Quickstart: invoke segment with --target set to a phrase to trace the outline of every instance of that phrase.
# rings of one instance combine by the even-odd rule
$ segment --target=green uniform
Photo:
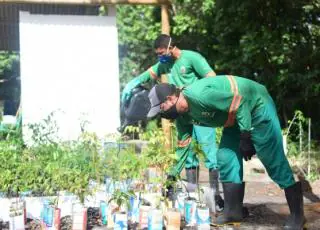
[[[173,84],[179,87],[189,86],[198,80],[204,78],[209,72],[213,71],[203,56],[196,52],[187,50],[181,50],[181,56],[173,62],[164,64],[159,62],[140,75],[129,82],[123,92],[130,92],[135,87],[152,79],[159,80],[162,74],[167,74],[169,83]],[[196,125],[192,127],[192,136],[202,148],[205,154],[206,158],[205,164],[207,168],[216,170],[217,166],[215,136],[215,129],[201,126],[196,126]],[[182,151],[179,147],[177,151],[178,159],[182,155],[188,154],[187,160],[182,160],[181,163],[187,168],[198,167],[199,162],[191,146],[188,142],[186,147]],[[126,98],[126,94],[124,93],[122,101]]]
[[[245,131],[250,131],[253,143],[258,157],[264,165],[270,177],[282,188],[287,188],[295,183],[291,169],[284,153],[283,147],[281,130],[274,103],[264,86],[248,79],[229,75],[225,75],[212,78],[207,78],[196,82],[182,91],[188,103],[189,107],[188,113],[182,115],[177,123],[178,134],[181,140],[187,140],[192,134],[192,126],[195,124],[206,126],[215,127],[225,126],[217,155],[220,175],[220,180],[224,182],[241,183],[243,179],[243,173],[242,156],[238,153],[240,136],[240,132]],[[182,170],[183,163],[180,162],[171,173],[176,174]],[[183,154],[180,159],[187,160],[188,154]],[[181,147],[181,152],[184,152],[186,147]]]

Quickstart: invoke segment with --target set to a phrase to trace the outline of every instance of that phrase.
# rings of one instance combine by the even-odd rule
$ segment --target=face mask
[[[176,105],[178,100],[180,99],[178,98],[174,105],[169,109],[166,111],[162,111],[160,114],[161,117],[165,119],[173,120],[177,118],[180,114],[178,113]]]
[[[173,120],[177,118],[179,115],[179,113],[178,113],[176,105],[173,106],[169,109],[166,111],[161,112],[160,116],[165,119]]]
[[[172,56],[170,54],[167,54],[159,56],[159,58],[158,58],[160,63],[164,64],[169,63],[172,61]]]
[[[169,50],[171,43],[171,36],[169,42],[167,49],[166,54],[160,55],[158,59],[159,59],[159,62],[163,64],[172,62],[173,58],[172,60],[172,56],[169,52]]]

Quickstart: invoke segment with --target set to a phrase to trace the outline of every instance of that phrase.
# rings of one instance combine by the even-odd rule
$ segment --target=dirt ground
[[[230,230],[233,229],[264,230],[274,230],[283,229],[283,225],[289,213],[284,194],[284,191],[279,188],[269,177],[266,173],[264,168],[258,159],[255,158],[248,162],[245,162],[244,167],[244,179],[246,183],[246,189],[244,201],[244,205],[249,209],[249,217],[244,220],[240,227],[230,227],[216,228],[212,227],[212,229],[226,229]],[[307,230],[320,230],[320,180],[310,183],[306,180],[302,180],[302,184],[304,193],[304,208],[307,221]],[[208,184],[208,171],[202,166],[200,174],[200,183],[204,184]]]

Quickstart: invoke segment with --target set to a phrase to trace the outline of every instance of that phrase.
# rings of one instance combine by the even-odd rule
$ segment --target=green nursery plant
[[[133,190],[125,191],[121,191],[120,189],[116,189],[113,193],[111,197],[108,201],[108,205],[109,204],[112,202],[113,202],[118,206],[111,212],[117,212],[121,210],[121,209],[125,210],[129,210],[131,208],[130,205],[130,198],[133,197],[135,198],[136,197],[134,192]]]
[[[291,121],[290,119],[288,128],[284,129],[283,132],[284,140],[287,141],[287,151],[288,157],[292,165],[295,172],[305,178],[312,181],[318,179],[319,179],[320,165],[320,149],[319,142],[315,140],[308,140],[308,123],[309,119],[305,117],[303,113],[299,110],[296,110]]]
[[[0,191],[8,196],[19,196],[22,192],[31,191],[32,195],[41,196],[48,196],[56,195],[60,191],[68,191],[78,196],[82,203],[85,197],[93,192],[90,186],[90,181],[102,182],[104,175],[104,161],[101,153],[102,149],[101,143],[95,134],[84,131],[77,141],[64,142],[57,138],[57,134],[58,130],[52,113],[48,118],[38,124],[33,124],[29,126],[32,139],[32,144],[26,146],[22,141],[22,137],[14,138],[11,136],[5,140],[0,142],[0,160],[7,163],[0,165],[1,174],[0,175]]]
[[[147,146],[143,149],[142,154],[147,159],[147,163],[149,170],[153,169],[157,175],[157,177],[148,182],[150,182],[155,184],[159,186],[154,186],[155,192],[161,192],[158,202],[158,209],[162,200],[166,207],[170,207],[169,202],[165,197],[167,192],[165,188],[168,188],[168,186],[172,186],[176,189],[176,183],[170,180],[167,180],[167,176],[173,166],[176,162],[175,145],[176,142],[174,137],[171,141],[172,145],[169,149],[166,137],[162,129],[157,126],[155,122],[150,122],[147,127],[146,131],[141,135],[141,139],[147,141]],[[174,133],[174,125],[171,129],[172,134]],[[174,135],[170,136],[175,137]]]

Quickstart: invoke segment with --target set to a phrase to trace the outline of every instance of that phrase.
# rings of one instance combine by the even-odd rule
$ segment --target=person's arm
[[[178,158],[177,160],[177,164],[170,170],[169,175],[175,177],[179,175],[183,169],[185,165],[188,155],[188,154],[192,147],[191,146],[192,136],[193,126],[189,121],[189,117],[185,116],[182,116],[177,119],[176,120],[176,126],[178,134],[178,141],[176,150],[176,154]]]
[[[132,90],[140,85],[149,81],[152,79],[158,80],[159,64],[160,63],[158,63],[149,68],[149,69],[138,76],[134,78],[128,82],[123,90],[121,100],[122,103],[124,103],[130,99],[132,95]]]
[[[203,78],[208,77],[215,77],[216,75],[216,74],[210,66],[207,61],[201,54],[197,53],[195,53],[191,58],[192,65],[194,69],[198,74],[200,76]]]

